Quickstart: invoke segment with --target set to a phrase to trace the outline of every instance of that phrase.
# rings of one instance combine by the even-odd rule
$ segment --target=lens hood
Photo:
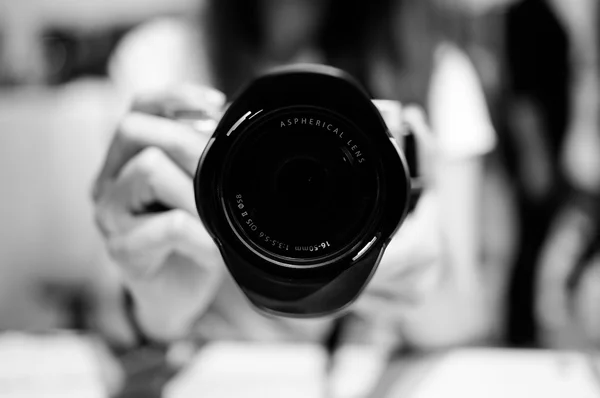
[[[389,241],[408,213],[411,205],[411,174],[404,154],[397,144],[368,93],[348,74],[338,69],[319,65],[296,65],[276,69],[252,81],[235,96],[221,119],[200,160],[194,182],[196,205],[202,221],[221,252],[227,268],[245,295],[256,308],[270,314],[292,317],[317,317],[341,313],[358,297],[372,276]]]

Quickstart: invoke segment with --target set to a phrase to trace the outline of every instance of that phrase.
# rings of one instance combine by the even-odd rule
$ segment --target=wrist
[[[124,291],[124,297],[126,313],[131,327],[134,333],[138,345],[145,346],[165,346],[172,342],[180,340],[189,336],[192,328],[193,320],[187,322],[183,321],[183,317],[175,318],[171,314],[143,305],[139,299],[135,298],[133,293],[126,289]]]

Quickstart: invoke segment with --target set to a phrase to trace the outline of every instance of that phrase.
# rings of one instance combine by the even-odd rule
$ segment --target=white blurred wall
[[[110,87],[105,82],[81,82],[58,89],[44,89],[40,88],[0,92],[0,328],[44,328],[58,323],[57,314],[41,300],[41,285],[47,282],[60,282],[75,283],[90,282],[99,286],[109,280],[102,268],[106,266],[103,246],[95,229],[89,192],[91,182],[100,165],[116,120],[120,104]]]

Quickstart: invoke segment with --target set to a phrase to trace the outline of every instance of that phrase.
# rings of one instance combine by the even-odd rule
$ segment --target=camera
[[[255,307],[269,314],[291,317],[319,317],[341,313],[358,297],[372,276],[391,238],[415,203],[418,196],[414,142],[407,132],[404,152],[390,132],[368,93],[348,74],[336,68],[318,65],[295,65],[276,69],[254,80],[237,94],[223,115],[200,160],[194,182],[197,210],[206,228],[218,246],[227,267],[244,294]]]

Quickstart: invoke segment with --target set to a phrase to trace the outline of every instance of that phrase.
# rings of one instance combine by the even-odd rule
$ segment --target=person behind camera
[[[412,214],[392,240],[371,283],[352,308],[352,315],[370,325],[379,325],[393,336],[393,344],[426,349],[490,342],[497,337],[499,320],[498,291],[485,273],[481,258],[481,201],[483,178],[483,157],[494,148],[495,137],[477,76],[467,56],[456,46],[445,40],[436,19],[443,14],[428,1],[268,0],[223,0],[206,2],[199,19],[155,21],[136,29],[123,41],[113,56],[110,74],[120,89],[137,97],[117,129],[94,187],[96,219],[114,261],[121,271],[123,283],[133,300],[135,321],[150,340],[165,342],[186,338],[268,341],[322,341],[333,325],[330,319],[302,320],[263,317],[248,304],[229,275],[218,250],[199,219],[194,201],[192,182],[199,158],[217,123],[205,123],[204,131],[165,117],[178,108],[198,109],[218,119],[226,103],[243,84],[274,66],[301,62],[329,64],[343,69],[358,78],[376,98],[400,100],[405,104],[401,122],[411,125],[421,144],[423,171],[429,185]],[[157,212],[147,211],[151,204],[160,203],[168,210]]]
[[[534,307],[538,341],[543,346],[558,349],[575,349],[596,350],[600,342],[600,320],[597,309],[600,275],[599,271],[600,215],[599,207],[600,177],[598,163],[600,159],[599,120],[600,97],[599,84],[600,61],[599,57],[600,45],[599,30],[600,7],[595,0],[577,0],[567,4],[558,0],[548,0],[546,7],[552,13],[565,36],[568,50],[563,61],[568,67],[567,89],[565,93],[566,119],[561,131],[563,135],[556,162],[558,186],[562,193],[557,196],[557,204],[536,263]]]

